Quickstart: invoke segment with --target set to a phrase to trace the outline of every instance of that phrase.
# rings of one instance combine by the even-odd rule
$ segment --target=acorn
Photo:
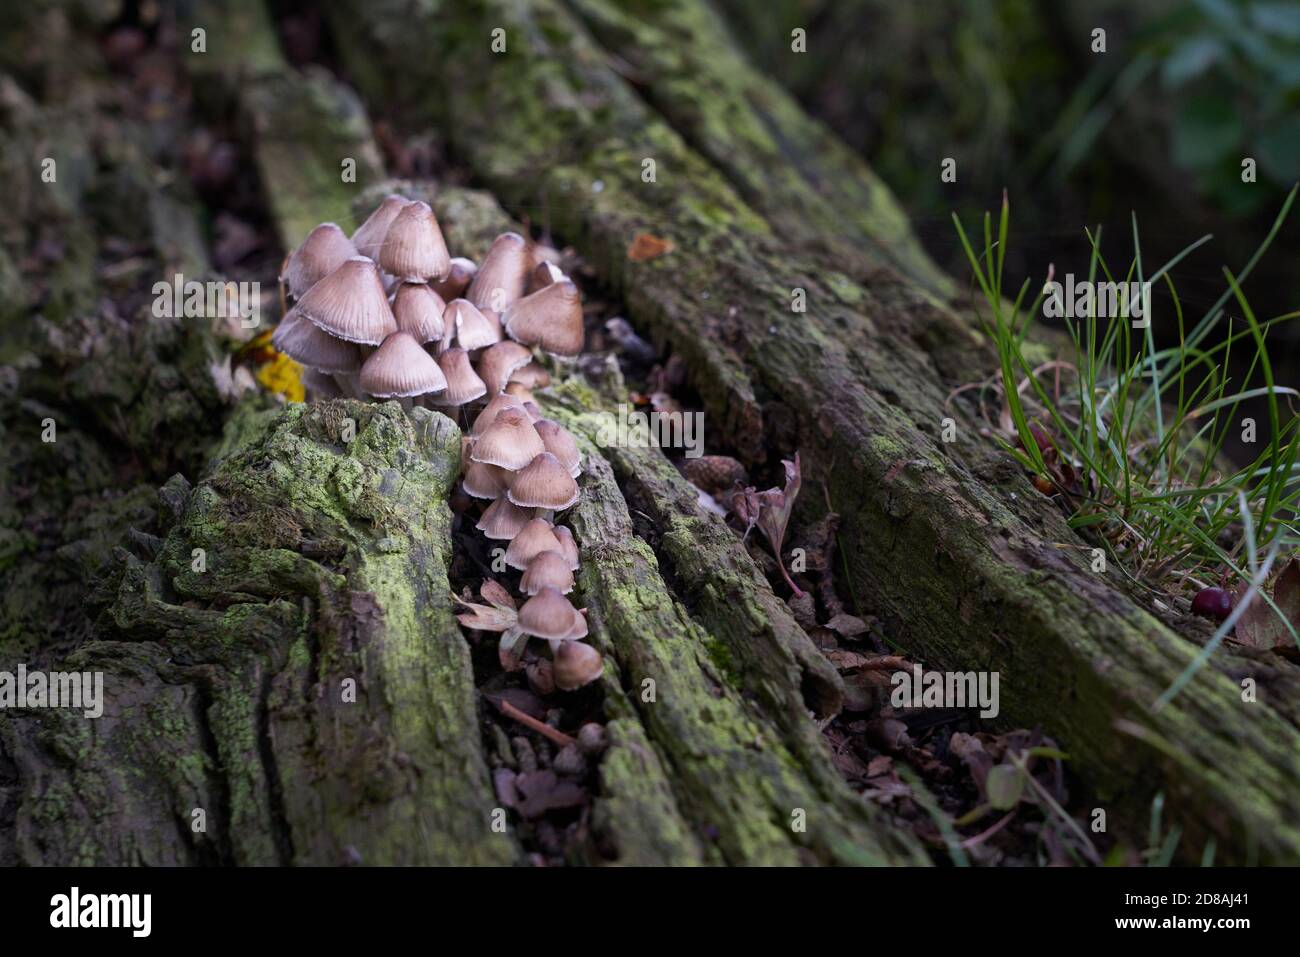
[[[1230,615],[1234,604],[1232,592],[1222,587],[1208,587],[1200,590],[1193,599],[1191,605],[1192,613],[1201,616],[1223,621]]]

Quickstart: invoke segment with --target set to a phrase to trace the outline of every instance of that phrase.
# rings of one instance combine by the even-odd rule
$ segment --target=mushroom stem
[[[555,509],[538,509],[536,516],[545,519],[553,524],[554,524],[555,514]]]
[[[407,396],[398,397],[399,403],[404,411],[409,412],[413,409],[413,401],[411,397]]]
[[[360,399],[364,398],[360,391],[357,377],[353,375],[349,375],[341,373],[336,373],[331,376],[345,395],[351,398]]]

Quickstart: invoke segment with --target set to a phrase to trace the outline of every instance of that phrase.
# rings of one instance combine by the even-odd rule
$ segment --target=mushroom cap
[[[567,468],[552,453],[543,451],[534,458],[515,478],[507,494],[510,501],[522,507],[533,507],[557,510],[568,508],[577,502],[579,495],[577,484]]]
[[[548,550],[560,550],[560,543],[555,534],[553,524],[544,518],[536,517],[526,523],[510,542],[504,557],[506,564],[518,570],[525,570],[529,562],[539,553]]]
[[[392,305],[394,316],[399,330],[409,333],[422,345],[442,338],[445,330],[443,316],[446,305],[440,296],[428,284],[403,282],[397,288]]]
[[[359,348],[354,344],[329,335],[304,317],[295,305],[285,316],[277,326],[272,336],[272,344],[278,350],[304,366],[327,373],[354,374],[361,368],[361,356]]]
[[[526,405],[534,402],[534,397],[531,390],[526,386],[521,383],[515,382],[508,382],[503,392],[517,398]]]
[[[552,587],[567,595],[574,588],[574,576],[567,559],[558,551],[544,551],[539,553],[529,562],[520,582],[520,590],[530,596],[536,596],[543,587]]]
[[[506,408],[522,408],[522,403],[516,397],[503,394],[497,394],[489,401],[479,413],[471,426],[470,435],[476,437],[482,434],[495,420],[500,411]]]
[[[517,471],[527,466],[538,455],[545,451],[544,444],[522,409],[510,407],[500,410],[491,425],[476,439],[470,453],[472,460],[502,467],[511,471]]]
[[[567,279],[547,286],[517,301],[506,310],[503,318],[506,331],[510,337],[526,345],[537,346],[554,355],[577,356],[582,350],[584,338],[581,299],[575,284]]]
[[[501,340],[501,331],[474,304],[465,299],[456,299],[447,305],[444,315],[444,323],[454,328],[457,344],[465,350],[474,350],[491,346]]]
[[[551,378],[547,370],[534,360],[516,370],[511,375],[509,381],[521,383],[529,389],[544,388],[550,384]]]
[[[501,496],[494,500],[484,512],[475,527],[488,538],[494,540],[511,541],[517,537],[533,518],[532,510],[519,507],[508,501],[505,497]]]
[[[584,642],[573,640],[563,640],[553,652],[552,672],[555,685],[562,690],[571,691],[583,686],[599,678],[603,672],[603,661],[598,651]]]
[[[362,256],[354,256],[343,262],[338,268],[311,286],[293,309],[330,335],[352,342],[377,346],[397,328],[378,269],[372,261]]]
[[[483,499],[495,499],[504,496],[515,474],[495,466],[470,460],[466,467],[462,483],[465,492],[472,497]]]
[[[536,403],[530,400],[523,402],[523,407],[530,419],[534,424],[545,417]],[[511,395],[510,398],[517,398]],[[510,393],[503,393],[508,395]]]
[[[520,607],[518,615],[518,627],[527,634],[548,639],[562,639],[573,630],[578,612],[570,602],[557,588],[546,585]]]
[[[570,563],[570,568],[576,571],[580,566],[579,552],[570,530],[564,526],[556,526],[553,533],[561,546],[560,551]]]
[[[419,282],[443,278],[450,273],[450,257],[439,224],[430,206],[426,202],[410,202],[400,210],[389,228],[379,253],[379,263],[384,270],[401,279]]]
[[[291,294],[299,299],[310,287],[340,266],[348,259],[358,254],[355,247],[337,224],[323,223],[313,228],[301,245],[292,252],[286,265],[283,278]]]
[[[362,390],[370,395],[382,398],[416,396],[447,389],[447,381],[438,365],[409,333],[398,331],[387,337],[381,345],[362,365],[360,383]]]
[[[531,261],[527,240],[518,233],[508,232],[498,236],[483,259],[468,288],[465,297],[480,309],[503,311],[523,296]]]
[[[470,259],[462,257],[453,257],[450,261],[450,271],[444,279],[437,280],[432,284],[435,291],[445,300],[449,301],[460,297],[464,295],[478,269],[477,265]]]
[[[411,201],[397,194],[389,194],[353,234],[352,241],[358,253],[373,260],[377,258],[388,230],[401,209],[408,205]]]
[[[548,261],[543,261],[538,263],[529,275],[527,292],[531,293],[554,283],[562,281],[567,277],[555,264]]]
[[[534,427],[540,436],[547,451],[556,457],[575,479],[581,473],[581,455],[573,436],[559,424],[549,419],[541,418],[533,422]]]
[[[495,395],[505,389],[513,373],[528,364],[533,358],[529,348],[511,340],[503,340],[488,347],[480,356],[478,370],[491,394]]]
[[[486,387],[474,370],[469,360],[468,354],[463,348],[452,348],[438,355],[437,364],[441,369],[447,382],[445,394],[439,397],[438,404],[448,406],[459,406],[483,396],[486,392]]]

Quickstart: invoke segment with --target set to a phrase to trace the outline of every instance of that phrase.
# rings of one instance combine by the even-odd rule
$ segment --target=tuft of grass
[[[1009,233],[1009,204],[1005,195],[995,228],[991,214],[984,216],[982,249],[978,254],[958,215],[952,217],[985,304],[979,317],[997,350],[1000,370],[978,387],[979,405],[1002,447],[1065,506],[1071,526],[1093,540],[1140,586],[1169,595],[1222,583],[1243,589],[1238,611],[1256,596],[1272,606],[1300,647],[1300,636],[1261,586],[1276,558],[1300,549],[1296,507],[1300,504],[1300,421],[1295,404],[1300,392],[1275,381],[1267,342],[1277,326],[1300,317],[1300,311],[1258,320],[1242,286],[1277,234],[1296,199],[1298,186],[1290,192],[1269,233],[1238,275],[1224,268],[1225,290],[1190,328],[1170,270],[1211,237],[1190,244],[1149,276],[1145,275],[1136,216],[1132,222],[1133,258],[1120,274],[1112,270],[1102,251],[1101,230],[1090,231],[1089,282],[1149,283],[1168,292],[1169,304],[1139,327],[1127,315],[1099,316],[1097,295],[1086,315],[1062,319],[1073,347],[1071,356],[1036,365],[1025,344],[1042,311],[1046,285],[1029,300],[1032,281],[1026,278],[1011,301],[1005,298],[1003,268]],[[1268,421],[1257,423],[1259,454],[1240,468],[1228,465],[1222,451],[1231,432],[1244,427],[1237,414],[1246,400],[1265,400]],[[1228,633],[1234,622],[1228,619],[1200,655],[1158,701],[1162,705],[1181,690]],[[1157,322],[1177,328],[1177,344],[1158,349],[1152,330]]]

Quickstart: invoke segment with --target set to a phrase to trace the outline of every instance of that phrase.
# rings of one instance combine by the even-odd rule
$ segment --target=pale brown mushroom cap
[[[475,527],[489,539],[505,541],[513,541],[530,522],[533,518],[533,510],[519,507],[510,502],[503,496],[498,498],[485,510]]]
[[[347,259],[358,255],[356,248],[339,227],[333,223],[323,223],[313,228],[301,245],[295,249],[288,259],[283,278],[291,295],[300,299],[310,287],[343,264]]]
[[[488,388],[490,394],[495,395],[505,389],[513,373],[528,364],[532,359],[532,353],[524,346],[511,340],[504,340],[489,346],[481,355],[478,362],[478,371]]]
[[[559,510],[568,508],[577,502],[579,495],[577,484],[567,468],[552,453],[543,451],[518,473],[507,494],[510,501],[520,506]]]
[[[542,261],[530,272],[527,291],[531,293],[554,283],[562,281],[567,277],[555,264],[548,261]]]
[[[518,398],[522,403],[526,404],[534,402],[534,397],[530,389],[521,383],[515,382],[508,382],[503,392],[508,395]]]
[[[442,338],[445,329],[443,315],[446,305],[442,299],[428,284],[403,282],[398,287],[391,306],[399,330],[409,333],[422,345]]]
[[[522,297],[531,263],[527,241],[517,233],[509,232],[498,236],[483,259],[464,296],[481,310],[503,311]]]
[[[447,381],[438,365],[409,333],[397,331],[390,335],[370,357],[366,359],[361,369],[360,384],[363,391],[378,398],[409,397],[441,391],[447,387]]]
[[[465,299],[456,299],[447,305],[444,315],[444,323],[454,328],[457,345],[468,351],[485,348],[501,341],[501,335],[499,327],[495,325],[472,303]]]
[[[534,421],[534,427],[542,439],[546,450],[555,456],[575,479],[581,473],[581,455],[574,437],[559,424],[551,420],[543,418]]]
[[[477,271],[478,267],[472,260],[462,257],[453,257],[450,262],[450,272],[445,278],[436,281],[432,284],[435,291],[447,302],[463,296]]]
[[[581,299],[575,284],[567,279],[547,286],[517,301],[504,313],[503,320],[507,334],[512,338],[526,345],[537,346],[554,355],[577,356],[582,350],[584,338]]]
[[[539,406],[534,401],[524,401],[523,406],[531,421],[535,424],[544,418],[544,416]],[[515,398],[513,395],[511,398]]]
[[[564,526],[556,526],[553,533],[561,546],[560,550],[569,562],[571,569],[576,571],[580,566],[579,552],[570,530]]]
[[[545,451],[544,444],[522,409],[506,408],[500,411],[493,422],[474,442],[470,455],[473,460],[499,466],[512,471],[523,469],[538,455]]]
[[[573,640],[564,640],[553,652],[552,666],[555,685],[562,690],[571,691],[597,680],[603,674],[603,661],[598,651],[584,642]]]
[[[359,348],[353,343],[331,336],[303,317],[296,306],[285,315],[272,334],[272,344],[279,351],[305,366],[325,373],[354,374],[361,368],[361,356]]]
[[[573,630],[575,618],[579,613],[557,588],[548,586],[542,588],[519,608],[518,627],[527,634],[546,639],[562,639]]]
[[[356,256],[347,260],[334,271],[311,286],[293,309],[330,335],[347,341],[369,345],[378,345],[397,328],[377,267],[368,257]]]
[[[511,567],[521,571],[526,569],[529,562],[539,553],[548,550],[561,550],[561,545],[555,534],[553,524],[546,519],[538,517],[529,521],[510,542],[504,557],[505,563]]]
[[[450,258],[443,235],[434,213],[427,203],[417,201],[404,206],[398,213],[384,238],[379,254],[379,264],[387,272],[403,280],[421,282],[444,278],[451,272]]]
[[[505,495],[515,474],[495,466],[469,460],[466,468],[462,483],[465,492],[472,497],[493,500]]]
[[[503,394],[496,394],[484,407],[475,418],[469,434],[475,438],[482,434],[495,420],[500,411],[506,408],[521,408],[522,404],[516,397]]]
[[[387,232],[401,210],[412,201],[396,194],[389,194],[371,215],[357,228],[352,237],[352,241],[359,254],[376,261]]]
[[[530,596],[536,595],[543,587],[552,587],[567,595],[574,587],[574,576],[567,559],[558,551],[544,551],[539,553],[529,562],[520,582],[520,590]]]
[[[483,396],[486,392],[486,386],[474,371],[466,351],[460,348],[452,348],[440,354],[437,359],[437,365],[441,368],[447,383],[446,391],[438,400],[438,404],[448,406],[459,406]]]
[[[508,381],[521,383],[529,389],[544,388],[552,382],[548,371],[535,361],[531,361],[513,372]]]

